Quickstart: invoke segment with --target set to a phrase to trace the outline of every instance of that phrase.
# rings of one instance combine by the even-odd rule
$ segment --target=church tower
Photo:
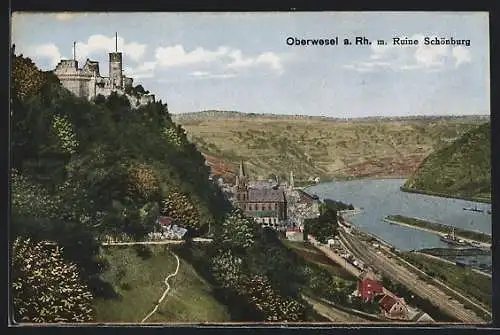
[[[116,88],[122,88],[123,79],[122,74],[123,65],[122,60],[122,53],[117,51],[117,41],[118,43],[117,33],[115,33],[115,52],[109,53],[109,75],[111,82],[111,87]]]
[[[289,187],[292,191],[294,188],[294,178],[293,171],[290,171],[289,186]]]
[[[239,173],[236,178],[236,195],[237,201],[248,201],[248,177],[245,170],[243,161],[241,161],[239,167]]]

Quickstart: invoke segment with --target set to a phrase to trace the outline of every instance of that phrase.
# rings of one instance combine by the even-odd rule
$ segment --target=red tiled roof
[[[369,279],[365,279],[361,281],[360,281],[358,285],[358,291],[361,297],[365,299],[372,299],[374,296],[383,292],[383,286],[378,282],[374,280]]]
[[[171,224],[173,220],[173,218],[172,217],[168,217],[162,216],[158,218],[158,223],[163,226],[166,226]]]
[[[394,298],[388,295],[386,295],[380,300],[379,304],[382,309],[386,312],[389,313],[392,308],[397,302],[398,301]]]

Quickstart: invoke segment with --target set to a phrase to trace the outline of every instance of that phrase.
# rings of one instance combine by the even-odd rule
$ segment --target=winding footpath
[[[158,310],[159,306],[165,298],[170,289],[170,285],[168,282],[169,279],[177,275],[180,266],[180,262],[178,256],[174,254],[175,257],[177,261],[177,266],[175,272],[170,274],[165,278],[164,282],[166,286],[166,288],[163,294],[152,311],[140,322],[143,323],[150,317]]]
[[[159,241],[143,241],[121,242],[104,242],[100,244],[103,246],[120,246],[118,245],[124,246],[129,245],[127,246],[136,245],[156,245],[177,244],[181,244],[185,243],[185,240],[161,240]],[[198,242],[211,243],[213,239],[207,238],[196,238],[196,237],[191,240],[194,242]]]

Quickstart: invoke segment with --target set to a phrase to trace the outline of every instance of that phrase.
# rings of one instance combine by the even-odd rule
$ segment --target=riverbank
[[[437,260],[456,266],[456,262],[451,261],[435,254],[431,253],[427,250],[421,250],[417,252],[415,250],[413,253],[418,255],[422,255],[429,258]],[[492,279],[492,274],[488,273],[485,272],[478,269],[472,268],[470,268],[470,270],[487,277]],[[450,250],[458,250],[456,249],[447,249]]]
[[[423,271],[436,282],[441,281],[455,290],[459,292],[461,296],[452,293],[459,302],[464,294],[469,300],[469,302],[465,302],[465,306],[475,312],[486,320],[491,318],[492,298],[492,281],[491,277],[485,276],[471,269],[459,267],[452,263],[449,263],[439,258],[415,252],[408,252],[400,254],[404,259]],[[474,306],[471,302],[473,302],[478,306]]]
[[[442,258],[445,257],[461,257],[468,256],[483,255],[487,255],[491,256],[492,252],[490,250],[471,248],[458,249],[452,248],[432,248],[428,249],[423,249],[418,252],[424,253]]]
[[[454,195],[425,190],[419,190],[401,186],[400,189],[403,192],[420,194],[425,195],[434,196],[453,199],[457,199],[475,202],[487,204],[491,204],[491,198],[473,197],[466,197]]]
[[[389,215],[383,220],[391,224],[395,224],[425,231],[440,235],[449,234],[454,227],[424,220],[397,215]],[[491,248],[491,236],[483,233],[461,229],[455,227],[455,234],[457,238],[460,238],[469,243],[479,244],[478,246],[486,248]]]

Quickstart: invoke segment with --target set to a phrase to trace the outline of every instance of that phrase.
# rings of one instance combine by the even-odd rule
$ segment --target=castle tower
[[[122,58],[122,53],[117,51],[117,41],[118,43],[117,33],[115,33],[115,52],[109,53],[109,75],[111,82],[112,88],[121,88],[123,82],[122,71],[123,67]]]

